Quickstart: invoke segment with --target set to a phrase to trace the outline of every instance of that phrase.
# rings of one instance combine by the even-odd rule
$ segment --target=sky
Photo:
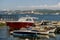
[[[0,10],[7,10],[5,9],[10,10],[8,9],[12,10],[19,9],[23,10],[26,9],[52,9],[57,10],[55,9],[60,10],[60,0],[0,0]]]

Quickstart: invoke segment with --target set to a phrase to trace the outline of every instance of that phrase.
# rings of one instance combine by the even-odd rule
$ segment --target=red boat
[[[6,22],[7,26],[9,26],[11,30],[17,29],[30,27],[34,25],[34,18],[32,17],[22,17],[17,21],[8,21]]]

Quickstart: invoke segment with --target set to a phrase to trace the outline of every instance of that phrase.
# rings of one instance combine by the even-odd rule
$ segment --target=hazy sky
[[[8,9],[14,9],[12,10],[17,9],[34,9],[38,8],[43,9],[60,9],[60,0],[0,0],[0,10],[5,9],[3,10]]]

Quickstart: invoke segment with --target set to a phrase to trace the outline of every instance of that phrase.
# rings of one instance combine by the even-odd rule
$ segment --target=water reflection
[[[24,37],[26,38],[22,37],[16,37],[15,35],[15,37],[11,35],[14,39],[15,40],[60,40],[57,38],[58,36],[56,36],[58,34],[51,33],[48,35],[39,35],[39,38],[33,38],[35,37],[28,38]],[[59,34],[59,38],[60,36]]]
[[[36,37],[37,38],[32,37],[28,38],[30,37],[17,37],[9,34],[8,29],[4,28],[0,29],[0,40],[6,40],[4,39],[9,40],[60,40],[60,34],[50,33],[47,35],[38,35],[39,37],[38,38]]]
[[[55,33],[49,33],[49,37],[55,38],[56,37]]]
[[[52,40],[56,40],[56,34],[52,33],[49,34],[49,39]]]

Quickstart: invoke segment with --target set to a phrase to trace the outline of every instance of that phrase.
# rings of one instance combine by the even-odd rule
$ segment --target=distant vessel
[[[56,13],[56,15],[59,15],[59,13]]]
[[[27,17],[22,17],[17,21],[8,21],[6,22],[7,26],[9,26],[11,30],[23,28],[26,27],[24,28],[29,27],[30,27],[34,25],[34,19],[37,19],[35,17],[25,16]]]

